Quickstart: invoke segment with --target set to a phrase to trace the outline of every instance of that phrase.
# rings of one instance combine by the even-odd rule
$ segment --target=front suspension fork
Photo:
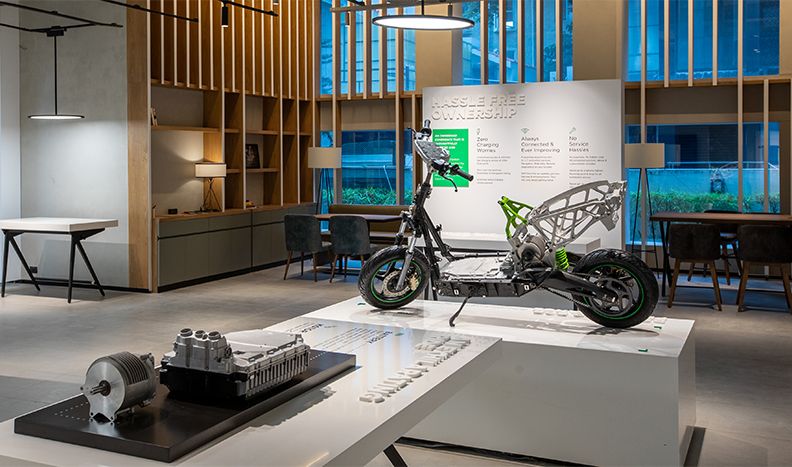
[[[396,290],[402,290],[406,281],[407,273],[413,257],[414,255],[415,246],[417,241],[417,235],[413,235],[410,239],[408,245],[407,251],[405,257],[404,263],[398,279]]]

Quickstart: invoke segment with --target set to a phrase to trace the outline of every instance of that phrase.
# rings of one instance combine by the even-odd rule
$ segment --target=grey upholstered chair
[[[359,257],[362,265],[364,261],[364,257],[370,255],[372,252],[368,222],[362,216],[348,215],[338,215],[330,218],[329,225],[331,236],[333,259],[330,282],[334,279],[336,261],[341,257],[341,267],[344,272],[344,277],[346,280],[347,268],[347,262],[350,257]]]
[[[739,289],[737,299],[738,311],[744,311],[744,298],[751,264],[757,265],[776,266],[780,269],[788,308],[792,311],[792,291],[790,285],[790,264],[792,260],[792,230],[786,227],[778,226],[744,225],[737,228],[737,236],[739,244],[738,257],[743,262]]]
[[[322,241],[320,223],[313,215],[286,215],[284,219],[285,237],[286,247],[288,254],[284,276],[284,281],[288,274],[290,264],[294,252],[300,252],[301,272],[301,277],[304,273],[304,257],[305,253],[311,253],[312,258],[314,281],[317,281],[317,254],[329,250],[330,243]]]
[[[720,234],[718,226],[706,224],[672,224],[669,229],[669,256],[675,259],[670,292],[667,304],[669,308],[673,305],[679,273],[682,262],[703,263],[709,267],[713,285],[718,310],[722,310],[721,298],[715,261],[721,257],[720,248]]]

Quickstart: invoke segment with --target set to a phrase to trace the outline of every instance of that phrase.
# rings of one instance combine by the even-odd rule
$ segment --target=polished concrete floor
[[[356,277],[330,284],[323,275],[319,283],[292,275],[288,281],[282,281],[282,267],[161,294],[110,293],[103,300],[93,290],[76,290],[74,303],[66,304],[64,288],[45,287],[41,293],[27,285],[10,285],[7,296],[0,303],[0,420],[5,420],[76,393],[89,363],[98,356],[122,350],[161,354],[169,349],[174,334],[183,326],[227,331],[264,327],[356,295]],[[714,311],[712,289],[690,288],[679,290],[674,308],[669,309],[661,302],[655,314],[696,320],[697,398],[697,430],[687,463],[693,465],[792,465],[792,316],[785,309],[784,298],[780,294],[748,293],[748,312],[736,313],[734,286],[723,291],[725,306],[722,312]],[[410,465],[513,465],[513,461],[497,460],[472,454],[402,446],[400,450]],[[553,296],[530,296],[510,304],[562,306]],[[389,465],[380,455],[370,465]],[[756,280],[755,286],[767,286],[763,280]]]

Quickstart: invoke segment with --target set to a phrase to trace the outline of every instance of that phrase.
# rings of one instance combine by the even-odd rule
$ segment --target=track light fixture
[[[275,17],[279,15],[273,11],[255,8],[244,4],[235,2],[230,0],[218,0],[222,2],[221,17],[221,25],[225,28],[229,27],[229,6],[233,6],[264,14]],[[277,1],[273,3],[277,5]]]
[[[472,20],[461,17],[451,16],[429,15],[425,14],[425,0],[421,0],[421,14],[408,14],[384,15],[373,18],[371,23],[383,27],[414,30],[456,30],[470,28],[475,24]]]

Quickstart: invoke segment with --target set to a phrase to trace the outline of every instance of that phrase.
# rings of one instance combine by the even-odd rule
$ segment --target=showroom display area
[[[273,331],[302,334],[305,343],[316,351],[355,354],[357,367],[325,385],[302,394],[251,421],[242,429],[176,461],[180,465],[254,465],[266,460],[267,465],[364,465],[383,451],[464,386],[481,376],[501,355],[500,339],[486,336],[467,336],[456,333],[403,329],[396,327],[297,317],[266,329]],[[94,465],[163,465],[153,461],[85,447],[14,434],[14,420],[0,424],[0,455],[16,460],[55,465],[69,464]],[[443,346],[457,349],[440,351]]]
[[[575,311],[474,304],[468,304],[453,331],[462,334],[499,337],[503,339],[503,356],[480,377],[465,387],[408,433],[408,437],[570,462],[594,465],[683,465],[696,420],[695,397],[695,338],[694,321],[653,317],[628,331],[600,327]],[[392,326],[413,330],[451,331],[447,321],[460,305],[453,302],[416,301],[404,309],[386,312],[371,307],[357,297],[311,313],[307,317]]]

